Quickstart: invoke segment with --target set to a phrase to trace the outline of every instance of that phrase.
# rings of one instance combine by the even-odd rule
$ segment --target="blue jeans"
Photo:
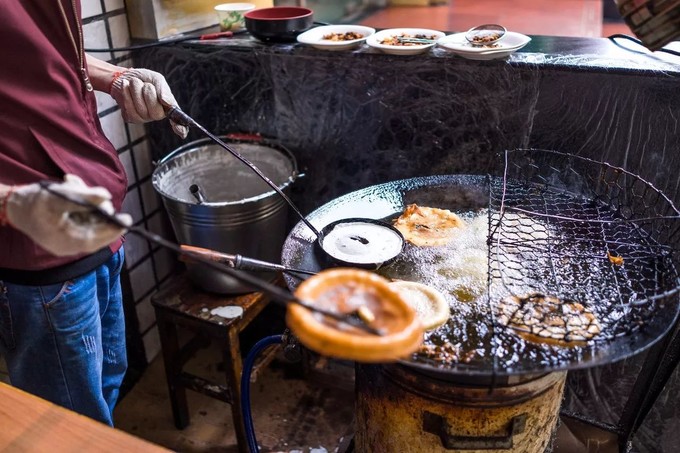
[[[112,413],[127,366],[125,343],[125,329],[121,289],[119,277],[124,261],[124,254],[122,248],[104,264],[87,274],[65,283],[41,286],[26,286],[0,282],[0,350],[7,362],[10,382],[15,386],[57,404],[112,426]]]

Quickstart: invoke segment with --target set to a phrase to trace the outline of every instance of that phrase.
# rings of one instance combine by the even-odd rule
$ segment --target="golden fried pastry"
[[[449,304],[444,295],[436,289],[423,283],[408,281],[396,281],[389,284],[392,287],[397,289],[406,302],[416,311],[416,313],[425,331],[432,330],[446,323],[450,316],[450,309]]]
[[[417,204],[410,204],[406,208],[401,216],[395,221],[394,225],[402,234],[407,241],[417,246],[440,246],[445,245],[451,240],[455,230],[464,227],[465,223],[459,216],[448,210],[436,208],[418,206]]]
[[[500,325],[509,327],[528,340],[536,342],[542,342],[564,346],[582,343],[592,339],[601,333],[601,326],[595,315],[578,302],[562,300],[557,297],[534,293],[521,296],[508,296],[499,302],[497,319]]]
[[[423,328],[415,312],[403,299],[398,292],[390,287],[387,279],[371,272],[359,269],[336,268],[323,271],[301,283],[295,293],[296,297],[307,303],[331,312],[356,316],[361,319],[369,326],[380,331],[383,335],[374,335],[358,328],[314,312],[298,304],[289,304],[286,317],[287,325],[302,344],[322,355],[361,362],[388,362],[403,358],[416,351],[423,341]]]

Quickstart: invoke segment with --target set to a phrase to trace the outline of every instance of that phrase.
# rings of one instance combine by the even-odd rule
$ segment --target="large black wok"
[[[472,358],[441,362],[418,354],[402,363],[439,378],[464,375],[488,376],[530,374],[591,367],[617,361],[641,352],[661,338],[675,322],[678,315],[677,275],[672,268],[672,277],[663,276],[664,282],[650,283],[660,285],[650,290],[659,293],[651,302],[630,308],[617,322],[617,333],[608,338],[582,346],[567,347],[534,343],[521,340],[516,334],[494,323],[486,307],[495,302],[483,296],[476,309],[471,310],[459,301],[451,298],[452,316],[446,325],[426,335],[426,344],[463,343],[462,356],[466,353],[465,348],[477,350]],[[459,211],[479,210],[492,217],[498,203],[490,203],[490,190],[499,184],[495,177],[464,175],[445,175],[401,180],[369,187],[342,196],[320,207],[306,218],[319,229],[330,223],[343,218],[358,217],[390,220],[398,216],[410,203]],[[317,258],[314,245],[316,238],[301,221],[292,230],[285,241],[282,252],[282,262],[285,266],[317,271],[324,267]],[[387,276],[408,279],[417,273],[398,275],[418,267],[418,263],[395,262],[376,271]],[[589,303],[596,308],[602,306],[605,313],[621,301],[612,301],[610,294],[599,296],[599,288],[594,288],[589,297]],[[286,283],[292,291],[301,282],[295,276],[285,275]],[[553,289],[548,277],[541,289],[546,292]],[[568,293],[570,288],[553,288],[559,294]],[[632,326],[627,330],[625,324],[629,313]],[[564,266],[559,261],[545,265]],[[489,232],[494,231],[493,222],[489,222]],[[443,272],[442,280],[447,278]]]

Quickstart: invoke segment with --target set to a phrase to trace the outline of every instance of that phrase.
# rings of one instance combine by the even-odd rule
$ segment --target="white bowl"
[[[357,25],[328,25],[313,28],[297,36],[297,41],[304,44],[310,45],[318,49],[327,50],[346,50],[356,47],[365,41],[367,37],[371,36],[375,33],[375,29],[369,27]],[[334,33],[339,34],[347,33],[352,32],[363,35],[363,37],[358,39],[341,41],[333,41],[328,39],[324,39],[324,37]]]
[[[502,39],[497,42],[497,47],[486,47],[472,46],[465,38],[465,33],[458,33],[446,36],[441,38],[437,41],[437,45],[464,58],[476,60],[489,60],[493,59],[504,58],[522,48],[530,42],[531,38],[520,33],[508,31]]]
[[[434,46],[437,40],[445,36],[443,32],[435,30],[419,28],[394,28],[380,31],[368,37],[366,41],[366,44],[383,52],[388,54],[399,55],[413,55],[422,53]],[[416,35],[423,35],[434,38],[432,43],[407,45],[394,45],[382,44],[381,41],[395,36],[406,35],[413,37]]]
[[[230,31],[234,32],[245,28],[245,23],[244,14],[249,11],[255,9],[256,5],[251,3],[225,3],[216,5],[214,9],[218,17],[220,29],[223,31]]]

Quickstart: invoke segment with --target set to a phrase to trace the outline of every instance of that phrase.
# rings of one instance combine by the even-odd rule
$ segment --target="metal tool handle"
[[[422,44],[432,44],[437,42],[436,40],[421,38],[400,37],[396,37],[399,42],[407,43]]]
[[[252,258],[243,257],[242,255],[237,255],[237,268],[239,269],[257,271],[267,270],[276,271],[285,271],[287,270],[285,266],[279,264],[271,263]]]
[[[237,259],[238,255],[234,255],[215,251],[210,249],[183,244],[179,246],[185,253],[179,256],[180,260],[185,262],[192,261],[192,256],[200,256],[216,262],[224,264],[232,268],[237,268]]]
[[[191,260],[190,255],[199,255],[216,262],[225,264],[232,268],[236,269],[254,271],[286,271],[285,266],[251,258],[244,257],[239,254],[229,254],[208,249],[184,244],[181,244],[181,249],[189,253],[189,256],[185,255],[184,260]]]
[[[360,329],[371,334],[380,336],[384,334],[381,330],[371,327],[359,318],[349,314],[336,313],[313,305],[306,301],[300,299],[287,290],[276,285],[257,278],[245,273],[240,273],[225,264],[208,259],[199,254],[195,254],[191,257],[210,268],[224,273],[240,282],[266,294],[274,301],[285,306],[290,303],[294,303],[319,314]],[[112,214],[103,210],[98,206],[81,199],[76,199],[51,188],[52,181],[41,181],[41,188],[59,197],[77,205],[89,208],[92,213],[113,224],[132,233],[136,234],[149,241],[172,251],[180,255],[188,254],[181,246],[165,239],[160,236],[141,227],[128,225]]]
[[[251,271],[276,271],[309,275],[315,275],[316,272],[299,269],[289,268],[283,265],[246,257],[239,254],[229,254],[205,248],[183,244],[179,247],[187,253],[180,255],[180,259],[184,262],[191,261],[191,255],[199,256],[228,266],[235,269]]]

